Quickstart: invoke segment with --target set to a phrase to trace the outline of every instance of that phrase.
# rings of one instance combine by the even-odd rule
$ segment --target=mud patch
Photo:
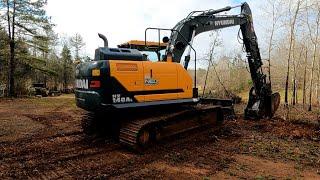
[[[32,119],[26,117],[16,116],[10,116],[12,117],[0,118],[1,123],[0,132],[0,142],[11,141],[15,141],[21,138],[26,138],[24,137],[30,136],[36,133],[41,129],[45,127],[41,124],[41,123],[33,121]]]
[[[48,112],[42,115],[34,114],[24,114],[24,116],[28,117],[35,121],[41,122],[48,121],[67,120],[70,120],[72,117],[69,115],[65,113],[61,112]]]
[[[143,170],[141,171],[152,172],[152,171],[159,172],[163,172],[160,174],[164,174],[164,177],[161,178],[172,179],[184,179],[197,178],[205,177],[209,172],[209,170],[205,168],[203,168],[195,167],[194,165],[190,164],[186,164],[177,166],[173,166],[165,162],[162,161],[160,162],[153,163],[149,165]]]
[[[229,179],[237,177],[237,178],[250,179],[293,179],[297,178],[314,179],[320,179],[320,175],[315,171],[307,170],[301,171],[296,168],[295,164],[291,163],[286,163],[270,161],[265,159],[244,155],[235,155],[236,162],[231,165],[230,169],[223,171],[217,173],[212,179],[220,179],[225,178]]]

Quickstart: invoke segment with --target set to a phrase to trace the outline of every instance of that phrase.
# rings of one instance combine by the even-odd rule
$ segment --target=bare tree
[[[298,64],[296,59],[294,55],[293,62],[293,82],[292,97],[292,105],[296,105],[296,104],[298,100],[297,95],[298,97],[297,93],[298,95],[297,91],[298,89],[297,85],[298,87],[297,72]],[[302,56],[303,50],[302,48],[299,53],[299,57],[298,60],[300,60]]]
[[[305,51],[304,66],[303,81],[303,100],[302,98],[303,103],[303,107],[304,107],[306,99],[306,84],[307,78],[306,80],[307,74],[307,70],[308,62],[307,64],[308,54],[308,48],[309,47],[305,46]]]
[[[287,69],[285,87],[285,106],[288,107],[288,92],[289,84],[290,68],[290,64],[292,56],[292,50],[294,46],[294,44],[295,28],[297,19],[301,6],[301,0],[298,0],[294,11],[293,17],[291,17],[291,11],[292,1],[290,0],[289,4],[289,8],[290,24],[289,23],[290,29],[289,46],[287,61]],[[288,113],[287,116],[288,118]]]
[[[16,96],[15,87],[15,83],[16,61],[17,57],[16,54],[17,38],[28,38],[32,37],[41,38],[46,37],[40,32],[43,30],[49,30],[53,25],[49,22],[50,18],[46,16],[46,12],[44,8],[47,3],[47,0],[35,0],[31,2],[26,1],[22,0],[0,0],[0,11],[6,11],[6,17],[4,21],[0,18],[0,23],[6,24],[7,33],[9,41],[10,52],[10,56],[8,66],[8,86],[9,96]]]
[[[70,39],[70,44],[74,49],[74,54],[75,60],[80,60],[80,53],[81,49],[85,46],[85,44],[81,35],[77,33],[72,37]]]
[[[215,54],[215,52],[214,52],[216,47],[221,45],[221,43],[222,43],[220,38],[219,37],[219,31],[213,31],[210,35],[210,36],[212,40],[210,45],[210,49],[208,55],[209,56],[208,59],[208,65],[205,77],[205,80],[203,90],[203,95],[201,96],[204,96],[207,84],[209,71],[211,66],[214,66],[213,59],[213,58]]]
[[[15,90],[14,86],[15,84],[14,80],[15,64],[15,20],[16,12],[15,14],[16,8],[16,1],[13,1],[12,10],[13,8],[12,17],[12,22],[10,21],[11,17],[10,16],[10,4],[9,0],[6,1],[7,7],[7,14],[8,32],[8,36],[10,40],[9,42],[10,48],[10,58],[8,68],[9,66],[8,77],[8,83],[9,95],[11,96],[15,96]]]
[[[271,29],[269,31],[270,33],[268,45],[268,61],[269,70],[268,72],[270,85],[271,83],[271,54],[273,50],[274,42],[273,43],[277,24],[280,18],[280,15],[276,13],[279,13],[278,9],[275,7],[280,7],[279,5],[279,1],[275,0],[268,0],[268,2],[271,6],[272,8],[271,12],[272,22]]]
[[[309,14],[308,16],[309,8],[307,4],[307,22],[309,33],[309,35],[313,45],[313,55],[310,79],[310,85],[309,102],[309,106],[308,111],[311,111],[312,109],[312,96],[314,77],[314,73],[317,50],[317,46],[319,37],[320,16],[320,9],[318,4],[317,2],[318,7],[316,11],[317,11],[317,13],[315,25],[315,34],[313,35],[312,29],[309,20]]]

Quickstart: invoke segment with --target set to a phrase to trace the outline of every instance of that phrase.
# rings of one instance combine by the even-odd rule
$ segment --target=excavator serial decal
[[[76,88],[84,89],[88,89],[89,88],[88,84],[88,80],[86,79],[77,79],[76,82]]]
[[[235,24],[234,20],[232,19],[228,20],[215,21],[215,26],[220,26],[231,25]]]
[[[120,94],[113,94],[112,97],[113,103],[129,103],[133,102],[132,98],[123,96]]]

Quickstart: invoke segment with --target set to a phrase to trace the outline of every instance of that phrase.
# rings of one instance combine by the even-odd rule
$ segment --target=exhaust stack
[[[102,34],[98,33],[98,35],[104,42],[104,47],[107,48],[108,48],[108,41],[106,37],[107,36],[105,36]]]

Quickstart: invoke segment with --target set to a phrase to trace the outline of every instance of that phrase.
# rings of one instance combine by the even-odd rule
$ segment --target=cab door
[[[178,82],[177,83],[178,78],[178,75],[176,65],[176,63],[168,62],[160,62],[145,61],[143,62],[144,76],[144,100],[147,101],[153,101],[168,100],[177,99],[179,91],[181,91],[182,90],[177,88]]]

